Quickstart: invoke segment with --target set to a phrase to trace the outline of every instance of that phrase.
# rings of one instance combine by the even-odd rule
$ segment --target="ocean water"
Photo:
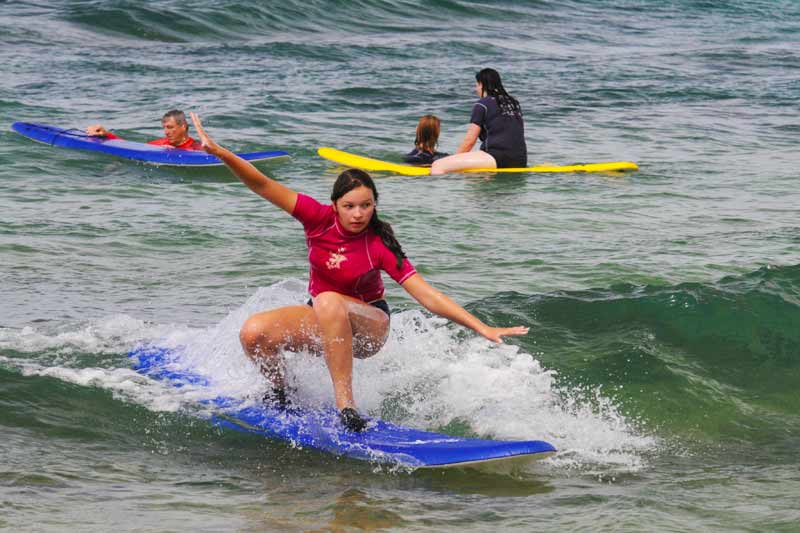
[[[269,7],[257,1],[195,3],[94,1],[0,2],[0,529],[12,531],[444,531],[800,531],[800,257],[798,121],[800,94],[800,3],[782,0],[527,2],[412,1],[286,2]],[[191,396],[135,374],[126,353],[140,343],[164,339],[185,343],[226,394],[247,397],[264,386],[235,343],[239,325],[252,312],[304,300],[307,264],[301,226],[249,191],[225,171],[159,168],[36,144],[9,130],[15,120],[79,127],[99,121],[132,141],[160,136],[159,117],[170,108],[198,111],[217,140],[235,150],[284,149],[293,157],[261,168],[286,185],[324,201],[339,170],[315,154],[322,145],[395,161],[412,147],[417,117],[434,112],[444,121],[440,149],[454,151],[469,121],[475,71],[494,66],[524,109],[530,162],[637,161],[640,171],[622,175],[468,174],[431,178],[376,174],[382,216],[391,222],[412,262],[427,279],[490,324],[529,324],[531,333],[498,347],[425,312],[391,280],[385,279],[394,313],[390,340],[377,357],[356,363],[356,399],[367,413],[418,428],[495,438],[548,440],[560,453],[518,471],[397,471],[212,427],[199,416]],[[287,360],[300,396],[324,404],[332,399],[323,362],[298,353]]]

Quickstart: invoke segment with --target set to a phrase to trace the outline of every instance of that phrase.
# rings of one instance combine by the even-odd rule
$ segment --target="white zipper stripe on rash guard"
[[[370,270],[366,273],[358,277],[352,291],[360,297],[363,301],[364,299],[358,290],[361,280],[370,272],[375,269],[375,267],[370,255],[369,248],[367,231],[364,231],[363,242],[368,260],[369,260]]]
[[[318,237],[329,231],[332,228],[336,226],[335,220],[333,223],[324,229],[315,234],[308,234],[307,237],[307,242],[311,240],[310,239]]]
[[[319,237],[332,229],[335,225],[335,219],[334,222],[330,225],[324,229],[313,235],[309,234],[306,237],[307,246],[308,252],[307,256],[310,266],[310,270],[313,270],[313,266],[311,262],[312,245],[311,240],[313,238]],[[309,278],[309,293],[314,293],[315,292],[314,276],[310,275]]]

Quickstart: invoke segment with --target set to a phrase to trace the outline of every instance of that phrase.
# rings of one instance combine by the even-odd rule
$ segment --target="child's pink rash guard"
[[[310,272],[309,277],[309,292],[312,298],[325,291],[335,291],[369,303],[382,298],[385,291],[379,270],[387,272],[399,285],[417,272],[412,264],[404,257],[401,267],[397,268],[397,258],[382,241],[380,237],[368,228],[358,233],[351,233],[341,227],[332,205],[324,205],[308,196],[299,193],[292,215],[303,224],[309,251]]]

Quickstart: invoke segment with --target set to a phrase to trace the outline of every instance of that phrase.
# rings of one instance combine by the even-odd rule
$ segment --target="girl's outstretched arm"
[[[530,328],[522,326],[503,328],[490,327],[471,314],[444,294],[427,283],[421,275],[415,274],[402,284],[403,288],[422,305],[427,309],[434,313],[475,331],[486,338],[497,343],[502,343],[502,336],[526,335]]]
[[[218,145],[205,131],[199,117],[195,112],[191,112],[190,116],[206,152],[217,157],[246,185],[253,191],[290,214],[293,212],[297,198],[297,192],[273,180],[265,175],[249,162],[241,158],[232,152]]]

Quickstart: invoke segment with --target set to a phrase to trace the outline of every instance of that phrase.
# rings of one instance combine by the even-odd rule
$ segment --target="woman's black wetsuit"
[[[524,125],[521,112],[518,108],[501,109],[494,97],[487,96],[474,103],[470,122],[482,127],[479,137],[482,142],[480,149],[492,155],[496,162],[498,168],[522,168],[527,167],[527,150],[524,135]]]

